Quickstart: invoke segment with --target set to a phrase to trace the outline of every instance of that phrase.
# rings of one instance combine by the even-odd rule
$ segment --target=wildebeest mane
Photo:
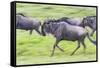
[[[95,17],[97,16],[88,16],[85,18]]]
[[[15,15],[20,15],[24,17],[27,17],[22,13],[18,13]]]
[[[69,24],[71,23],[67,20],[71,18],[65,17],[61,17],[63,18],[55,19],[49,19],[44,22],[46,22],[50,23],[50,22],[54,23],[65,22]]]

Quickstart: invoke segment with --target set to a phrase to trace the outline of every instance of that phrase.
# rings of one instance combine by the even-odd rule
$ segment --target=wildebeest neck
[[[52,24],[48,27],[50,27],[50,33],[54,34],[58,28],[60,24],[61,23],[57,23],[55,22],[53,23],[49,23]]]

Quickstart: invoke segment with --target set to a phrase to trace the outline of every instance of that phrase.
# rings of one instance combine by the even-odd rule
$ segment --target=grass
[[[81,7],[67,6],[62,6],[56,5],[58,6],[54,5],[47,5],[33,4],[23,4],[23,5],[19,3],[17,5],[17,12],[21,12],[25,14],[34,18],[39,18],[37,19],[43,20],[47,18],[57,18],[66,16],[71,17],[79,17],[80,18],[86,16],[96,15],[96,8],[86,7]]]
[[[55,44],[55,39],[52,35],[44,36],[46,37],[41,36],[34,31],[33,31],[32,35],[29,35],[29,31],[19,30],[17,29],[16,37],[17,36],[16,40],[17,38],[16,45],[17,43],[16,48],[17,51],[16,52],[17,58],[16,56],[17,61],[17,65],[33,64],[37,64],[52,63],[70,62],[83,61],[91,61],[96,60],[96,48],[86,37],[85,42],[87,46],[86,52],[84,53],[82,45],[81,46],[79,50],[74,54],[76,55],[70,56],[70,55],[75,48],[76,48],[77,44],[77,42],[67,41],[61,41],[59,44],[60,47],[64,49],[64,52],[62,52],[58,49],[56,47],[55,53],[53,57],[50,57],[50,56],[52,49],[54,42]],[[66,16],[71,17],[81,18],[86,16],[95,15],[96,15],[96,10],[95,8],[85,7],[81,7],[65,6],[48,5],[32,4],[22,4],[18,3],[17,6],[17,12],[21,12],[25,14],[34,18],[36,18],[42,21],[48,18],[58,18]],[[97,38],[96,37],[96,36],[94,33],[93,39]]]
[[[49,63],[53,63],[66,62],[70,62],[81,61],[85,61],[96,60],[96,50],[95,46],[91,43],[90,42],[87,38],[86,40],[88,40],[84,42],[87,43],[88,43],[86,52],[84,55],[83,51],[83,47],[81,45],[81,48],[77,51],[75,55],[71,56],[69,55],[72,53],[73,49],[75,49],[77,45],[77,42],[65,41],[61,41],[59,44],[60,47],[64,49],[65,52],[64,53],[60,51],[60,50],[56,48],[55,55],[52,57],[50,57],[50,56],[54,42],[55,42],[55,38],[51,35],[44,37],[40,36],[34,31],[32,35],[30,37],[29,32],[25,31],[21,32],[23,31],[17,30],[17,63],[18,65],[27,64],[36,64]]]

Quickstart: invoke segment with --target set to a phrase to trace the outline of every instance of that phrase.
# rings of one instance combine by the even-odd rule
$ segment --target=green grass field
[[[37,64],[54,63],[69,62],[86,61],[91,61],[96,60],[96,49],[95,45],[93,45],[86,37],[85,42],[87,46],[87,48],[85,54],[82,45],[79,50],[72,56],[70,56],[70,55],[76,47],[77,46],[77,42],[67,41],[61,41],[59,44],[60,47],[64,49],[64,52],[62,52],[58,49],[56,47],[55,53],[53,57],[50,57],[50,55],[52,51],[53,44],[55,43],[55,39],[52,35],[48,35],[44,37],[45,36],[41,36],[34,31],[33,31],[32,35],[29,35],[29,31],[19,30],[17,28],[17,32],[16,34],[17,38],[16,47],[17,51],[16,52],[17,58],[16,56],[17,61],[17,65],[33,64]],[[83,17],[92,15],[96,15],[96,8],[85,7],[81,7],[65,6],[48,5],[32,4],[22,4],[18,3],[17,6],[17,13],[20,12],[24,13],[25,15],[30,16],[34,18],[36,18],[42,21],[48,18],[58,18],[66,16],[69,17],[83,18]],[[96,34],[94,34],[93,39],[96,39]]]

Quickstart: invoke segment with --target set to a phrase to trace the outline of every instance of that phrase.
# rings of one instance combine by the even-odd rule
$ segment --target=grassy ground
[[[17,51],[16,50],[17,58],[16,56],[17,60],[17,65],[30,64],[37,64],[52,63],[69,62],[83,61],[87,61],[96,60],[96,47],[91,43],[90,42],[86,37],[85,42],[87,46],[86,53],[82,53],[85,51],[83,51],[83,47],[81,46],[79,50],[74,54],[76,55],[70,56],[70,55],[75,48],[76,48],[77,44],[77,42],[65,41],[61,41],[59,44],[60,47],[64,49],[65,52],[61,52],[60,50],[56,48],[55,53],[56,54],[52,57],[50,57],[50,56],[54,42],[55,42],[55,38],[51,35],[49,35],[45,37],[41,36],[34,31],[32,35],[29,35],[29,31],[19,30],[17,28],[17,43],[16,47]],[[81,18],[85,16],[94,15],[96,15],[96,9],[94,8],[84,7],[80,7],[64,6],[60,6],[52,5],[54,6],[48,5],[40,5],[34,4],[36,5],[31,4],[29,5],[25,4],[21,5],[23,4],[17,4],[17,12],[21,12],[25,14],[34,18],[37,18],[42,21],[47,18],[58,18],[66,16],[70,17],[74,17]],[[96,35],[94,34],[93,38],[95,39]]]

